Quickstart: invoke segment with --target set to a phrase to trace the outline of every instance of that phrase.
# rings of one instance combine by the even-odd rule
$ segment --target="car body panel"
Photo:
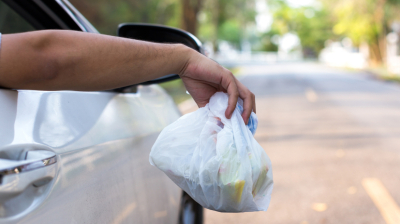
[[[202,223],[203,209],[160,171],[149,164],[148,157],[152,146],[161,130],[181,115],[170,96],[159,86],[151,85],[97,92],[51,91],[9,90],[0,88],[0,160],[5,161],[3,156],[10,152],[14,154],[31,150],[46,150],[56,153],[56,162],[44,167],[18,173],[18,168],[4,178],[0,169],[0,223],[181,223]],[[1,0],[38,30],[47,29],[60,29],[99,33],[67,0]],[[53,177],[50,182],[40,180],[29,184],[23,192],[16,195],[4,195],[3,189],[35,179],[44,175]],[[1,180],[13,180],[5,186]]]
[[[177,223],[181,190],[161,172],[149,164],[148,157],[151,147],[162,129],[180,116],[178,109],[169,95],[157,85],[140,86],[137,93],[89,92],[62,91],[0,90],[0,105],[4,105],[0,111],[0,131],[1,135],[0,150],[11,146],[18,147],[46,147],[57,154],[57,173],[55,178],[37,193],[40,197],[31,201],[28,196],[18,200],[30,205],[10,217],[0,218],[0,223],[171,223]]]

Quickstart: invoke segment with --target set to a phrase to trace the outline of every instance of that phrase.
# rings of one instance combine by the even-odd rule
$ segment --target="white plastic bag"
[[[271,162],[269,158],[262,148],[253,137],[257,124],[256,114],[252,113],[248,126],[245,125],[241,115],[242,105],[238,104],[231,118],[227,119],[224,114],[228,104],[228,94],[218,92],[211,97],[209,104],[192,113],[186,114],[163,130],[152,148],[150,155],[150,163],[160,169],[181,188],[203,207],[222,212],[237,212],[266,211],[269,205],[273,186]]]

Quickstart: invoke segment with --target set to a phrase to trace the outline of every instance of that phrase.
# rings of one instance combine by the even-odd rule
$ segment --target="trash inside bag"
[[[256,115],[252,113],[248,125],[245,125],[241,115],[243,109],[242,102],[238,103],[230,120],[225,117],[225,111],[228,105],[228,94],[218,92],[211,97],[209,104],[204,107],[183,116],[175,122],[166,127],[160,134],[153,147],[150,154],[150,163],[161,170],[196,201],[205,208],[223,212],[239,212],[266,211],[269,205],[273,186],[271,162],[264,150],[253,137],[258,123]]]

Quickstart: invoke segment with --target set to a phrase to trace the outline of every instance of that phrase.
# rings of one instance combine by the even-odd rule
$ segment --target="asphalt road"
[[[325,67],[313,64],[278,64],[261,66],[246,66],[241,69],[241,81],[255,93],[257,100],[257,113],[259,120],[259,127],[255,137],[270,157],[272,162],[274,177],[274,189],[269,210],[264,212],[233,214],[221,213],[205,210],[205,224],[245,223],[298,224],[323,224],[400,223],[400,85],[376,80],[364,74]]]

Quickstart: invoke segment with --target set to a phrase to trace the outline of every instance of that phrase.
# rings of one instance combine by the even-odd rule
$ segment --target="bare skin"
[[[235,108],[239,96],[244,102],[244,111],[242,116],[246,124],[253,109],[255,113],[255,96],[233,76],[231,72],[213,61],[186,46],[178,44],[159,44],[110,36],[72,31],[48,30],[14,34],[2,35],[2,44],[0,54],[0,86],[16,89],[97,91],[117,88],[150,80],[170,74],[179,74],[189,92],[199,107],[205,106],[213,94],[218,91],[228,92],[229,101],[225,116],[230,118]]]

